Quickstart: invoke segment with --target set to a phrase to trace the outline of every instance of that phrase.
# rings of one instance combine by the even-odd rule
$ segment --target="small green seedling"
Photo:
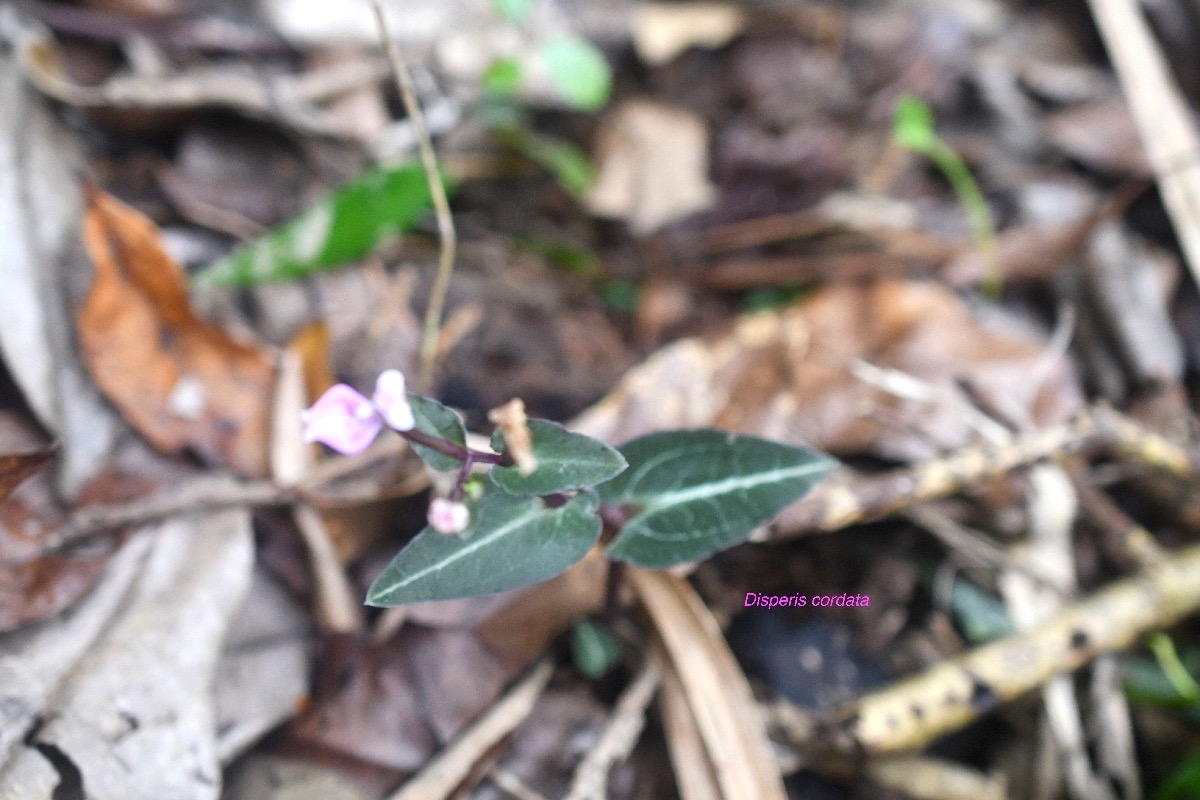
[[[995,232],[989,208],[977,183],[963,160],[935,131],[932,113],[926,103],[913,95],[905,95],[898,100],[894,110],[893,125],[893,140],[906,149],[926,156],[937,166],[951,186],[966,212],[978,247],[989,265],[989,275],[985,283],[985,290],[993,296],[998,295],[1002,285],[1002,277],[999,265]]]
[[[516,58],[502,57],[493,61],[481,78],[484,99],[480,109],[483,120],[500,141],[548,171],[568,193],[578,198],[591,186],[593,172],[591,162],[583,152],[567,142],[532,131],[517,98],[524,76],[520,62]],[[560,97],[573,108],[582,111],[596,111],[606,104],[612,91],[612,72],[604,55],[594,44],[575,36],[556,36],[537,44],[536,59],[545,70]],[[536,0],[492,0],[498,14],[511,22],[527,26],[536,5]]]

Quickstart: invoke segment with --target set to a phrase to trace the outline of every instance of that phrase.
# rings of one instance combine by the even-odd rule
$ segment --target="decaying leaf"
[[[711,206],[716,192],[708,178],[708,133],[703,121],[689,112],[647,100],[632,100],[625,103],[610,117],[605,120],[598,136],[597,177],[586,200],[589,210],[596,215],[626,219],[635,234],[645,234]]]
[[[14,488],[27,478],[41,471],[49,465],[58,449],[57,444],[40,450],[0,455],[0,500],[7,498]]]
[[[971,411],[956,382],[965,378],[1000,403],[1025,410],[1039,424],[1060,421],[1082,406],[1080,392],[1067,366],[1042,365],[1042,349],[1032,336],[984,328],[954,294],[936,284],[887,280],[862,286],[836,285],[820,290],[799,305],[781,312],[745,317],[726,336],[713,340],[686,339],[668,346],[629,373],[610,395],[576,420],[571,428],[606,441],[621,442],[648,432],[670,428],[711,426],[791,443],[810,444],[833,454],[869,453],[898,460],[930,458],[940,450],[962,446],[972,440]],[[1044,383],[1030,379],[1042,368],[1048,376]]]
[[[95,281],[77,317],[84,359],[97,384],[133,426],[157,448],[174,454],[190,448],[209,461],[223,462],[241,474],[258,477],[266,474],[271,386],[274,381],[274,365],[266,352],[255,345],[239,342],[199,318],[190,307],[183,272],[163,250],[154,224],[134,209],[97,189],[91,189],[84,227],[85,242],[96,269]]]
[[[746,12],[739,6],[731,3],[709,2],[685,3],[641,3],[635,9],[633,23],[634,44],[640,58],[650,65],[660,65],[668,62],[691,46],[717,48],[726,45],[746,27],[748,21]]]
[[[64,497],[71,497],[108,462],[120,423],[88,379],[74,346],[68,301],[77,285],[76,277],[86,277],[82,253],[77,253],[78,231],[83,204],[76,177],[83,168],[83,148],[77,135],[54,115],[47,101],[28,85],[13,54],[0,56],[0,149],[0,241],[0,286],[0,347],[7,370],[44,429],[65,442],[56,471],[57,487]]]
[[[26,31],[19,51],[22,66],[30,82],[49,97],[72,106],[129,112],[134,110],[160,115],[185,109],[204,108],[228,108],[256,118],[276,119],[297,130],[319,135],[352,137],[355,132],[316,104],[352,89],[376,83],[386,74],[386,63],[377,59],[339,63],[309,74],[276,76],[270,81],[264,81],[260,72],[246,64],[224,64],[198,68],[190,72],[165,75],[117,74],[97,86],[76,82],[66,71],[58,43],[45,31]]]
[[[25,736],[53,748],[78,771],[88,797],[164,797],[215,800],[219,792],[220,773],[210,692],[220,645],[232,615],[239,608],[249,580],[253,559],[249,515],[241,509],[176,520],[142,531],[123,547],[95,593],[61,624],[42,626],[25,633],[0,638],[0,683],[5,689],[4,724],[0,726],[0,797],[58,798],[59,774],[39,749],[20,745]],[[38,716],[46,723],[36,729]]]
[[[73,603],[94,584],[108,557],[111,547],[102,547],[88,552],[45,555],[43,549],[44,536],[62,524],[64,514],[54,496],[51,475],[41,469],[53,458],[54,448],[43,447],[39,437],[9,414],[0,415],[0,442],[3,449],[29,451],[21,454],[0,457],[0,484],[5,496],[0,505],[0,633],[55,615]]]

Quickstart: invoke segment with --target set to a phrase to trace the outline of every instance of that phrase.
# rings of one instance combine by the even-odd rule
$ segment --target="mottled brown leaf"
[[[96,188],[88,190],[89,208],[84,221],[84,239],[96,270],[94,282],[77,318],[85,363],[101,390],[141,434],[163,452],[177,453],[190,448],[210,462],[222,462],[243,475],[256,477],[266,475],[270,400],[275,368],[265,349],[238,341],[198,317],[189,305],[185,275],[161,246],[156,226],[141,213]]]

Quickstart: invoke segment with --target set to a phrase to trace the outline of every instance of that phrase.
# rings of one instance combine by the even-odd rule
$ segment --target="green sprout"
[[[1002,278],[998,257],[995,231],[988,206],[978,185],[962,158],[935,132],[932,113],[924,101],[912,95],[903,95],[895,106],[893,121],[893,140],[906,149],[924,155],[934,163],[947,179],[967,214],[976,243],[989,266],[989,274],[985,281],[985,291],[992,296],[998,295],[1001,288]]]
[[[1151,637],[1148,644],[1156,659],[1160,668],[1172,687],[1179,696],[1190,703],[1200,703],[1200,687],[1183,664],[1170,637],[1161,631]]]

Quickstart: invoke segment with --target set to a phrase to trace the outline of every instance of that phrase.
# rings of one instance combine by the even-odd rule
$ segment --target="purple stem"
[[[425,433],[414,428],[406,431],[397,432],[410,442],[424,446],[455,459],[465,462],[469,459],[475,463],[491,464],[503,467],[512,466],[516,463],[508,453],[498,454],[474,450],[454,443],[448,440]]]

